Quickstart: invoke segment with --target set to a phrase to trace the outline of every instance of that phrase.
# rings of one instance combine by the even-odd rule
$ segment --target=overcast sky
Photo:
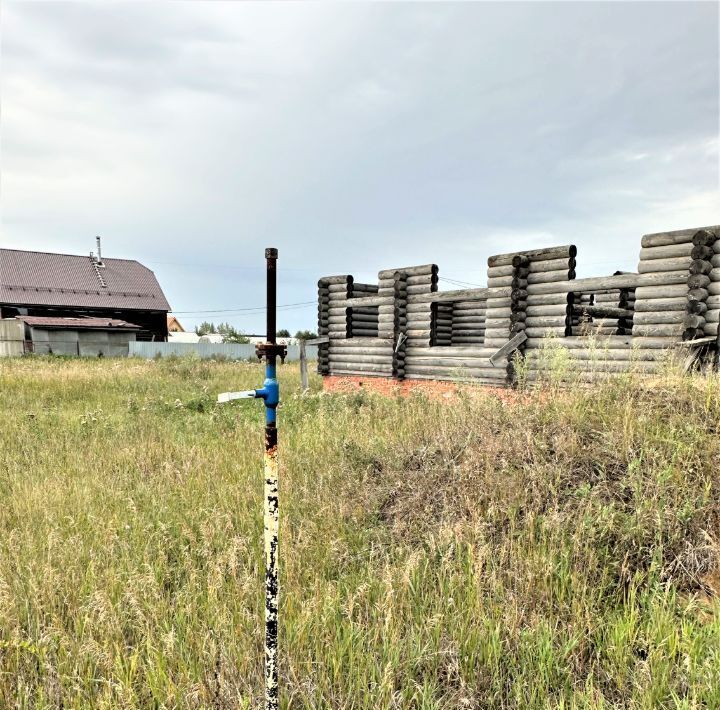
[[[578,244],[579,277],[635,269],[642,233],[720,223],[718,156],[718,4],[712,3],[259,4],[234,2],[5,2],[2,6],[1,206],[2,246],[84,254],[94,248],[94,235],[103,235],[104,255],[137,259],[154,270],[176,312],[252,307],[264,304],[264,246],[280,248],[280,304],[314,301],[319,276],[350,272],[360,281],[373,281],[380,268],[437,262],[442,277],[483,285],[488,254],[569,242]],[[262,330],[262,314],[196,313],[179,316],[188,328],[203,319],[228,320],[250,333]],[[279,327],[315,327],[316,309],[311,305],[283,312]]]

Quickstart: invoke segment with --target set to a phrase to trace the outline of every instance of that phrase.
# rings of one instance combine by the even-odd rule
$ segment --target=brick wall
[[[367,390],[390,396],[406,396],[413,392],[420,392],[431,397],[452,397],[463,385],[447,381],[435,380],[407,380],[399,381],[384,377],[360,376],[351,375],[345,376],[332,376],[323,377],[323,389],[327,392],[345,393],[362,390]],[[507,393],[506,388],[482,387],[482,389],[494,393]],[[480,389],[475,385],[468,385],[474,389]]]

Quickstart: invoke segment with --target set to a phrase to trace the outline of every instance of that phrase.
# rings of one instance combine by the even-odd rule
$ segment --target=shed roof
[[[50,317],[28,316],[18,316],[16,319],[21,321],[34,328],[47,329],[82,330],[111,330],[115,331],[124,330],[139,330],[140,326],[118,319],[87,317]]]
[[[169,311],[170,307],[153,272],[135,260],[103,258],[102,266],[98,266],[92,258],[83,256],[7,249],[0,249],[0,304],[58,306]]]

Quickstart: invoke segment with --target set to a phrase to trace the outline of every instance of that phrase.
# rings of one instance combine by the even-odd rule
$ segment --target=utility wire
[[[262,312],[266,310],[266,306],[261,306],[257,307],[253,307],[226,309],[208,309],[188,311],[172,311],[173,314],[183,315],[194,314],[236,313],[245,312],[249,313],[256,312]],[[286,310],[304,307],[317,304],[317,301],[309,301],[290,304],[277,305],[277,309],[281,309]]]

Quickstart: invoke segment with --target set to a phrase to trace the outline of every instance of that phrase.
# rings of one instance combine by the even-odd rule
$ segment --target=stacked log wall
[[[433,264],[385,270],[378,273],[378,284],[354,284],[352,276],[326,277],[318,283],[318,333],[330,337],[330,345],[320,349],[318,368],[322,374],[348,374],[415,379],[466,380],[495,385],[513,384],[517,377],[517,364],[524,358],[528,380],[538,380],[555,366],[547,361],[547,346],[564,348],[582,379],[592,381],[626,371],[656,372],[667,350],[684,339],[717,336],[720,307],[720,233],[719,227],[648,234],[642,238],[638,273],[581,279],[575,279],[576,250],[573,245],[498,255],[488,258],[488,288],[438,292],[438,267]],[[517,333],[524,333],[528,338],[510,358],[490,363],[490,357]]]

